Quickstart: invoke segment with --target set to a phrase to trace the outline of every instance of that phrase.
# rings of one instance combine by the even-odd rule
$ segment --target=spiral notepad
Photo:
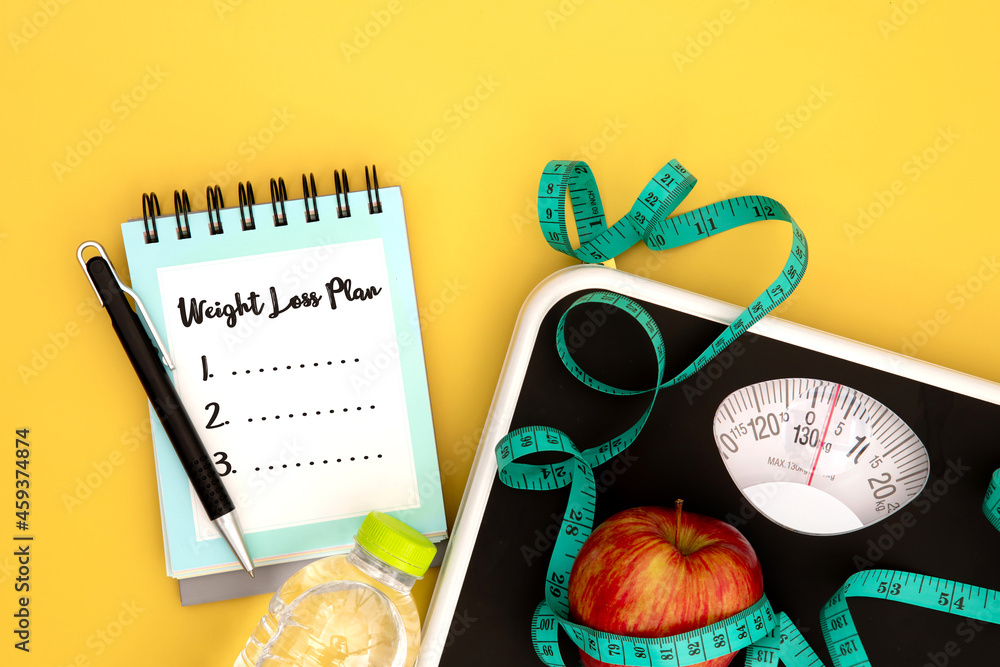
[[[225,208],[219,187],[208,188],[208,211],[191,212],[187,193],[175,193],[175,214],[161,216],[156,195],[143,195],[144,219],[127,222],[122,228],[133,288],[143,299],[177,366],[172,379],[237,507],[251,554],[258,565],[303,559],[345,550],[364,516],[373,509],[391,513],[435,540],[443,538],[446,528],[409,250],[400,187],[381,188],[369,181],[365,191],[349,192],[346,172],[338,172],[334,195],[317,196],[314,177],[303,177],[303,199],[289,199],[283,179],[271,180],[271,202],[257,205],[251,184],[239,184],[239,207]],[[156,416],[151,414],[168,574],[183,579],[237,568],[231,553],[209,522]]]

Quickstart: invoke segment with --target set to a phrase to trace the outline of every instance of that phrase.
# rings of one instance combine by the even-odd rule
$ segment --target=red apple
[[[570,620],[598,630],[640,637],[662,637],[694,630],[724,619],[755,604],[763,594],[762,573],[755,552],[740,532],[728,524],[712,518],[682,511],[682,501],[678,500],[675,508],[641,507],[619,512],[598,526],[584,544],[572,568],[569,587]],[[703,662],[709,667],[725,667],[737,653]],[[580,652],[586,667],[606,665]]]

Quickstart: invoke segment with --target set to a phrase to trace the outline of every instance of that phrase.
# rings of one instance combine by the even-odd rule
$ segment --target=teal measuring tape
[[[756,221],[774,219],[790,222],[793,233],[792,248],[780,275],[698,357],[674,378],[665,380],[665,341],[652,318],[637,302],[615,293],[595,292],[576,299],[561,317],[557,329],[557,352],[565,367],[579,380],[595,390],[614,395],[652,394],[648,405],[637,422],[609,441],[582,451],[561,431],[547,427],[527,427],[511,431],[495,445],[500,480],[516,489],[549,490],[570,486],[570,496],[546,575],[545,599],[532,615],[531,634],[536,654],[545,665],[564,667],[558,644],[558,628],[562,628],[580,649],[597,660],[619,665],[693,665],[747,648],[746,665],[776,665],[779,660],[790,667],[815,667],[823,664],[786,615],[774,613],[765,597],[742,612],[700,629],[671,637],[639,638],[601,632],[572,622],[569,617],[569,578],[573,562],[593,528],[596,491],[593,469],[628,448],[644,427],[660,390],[690,378],[755,322],[779,305],[797,286],[807,265],[808,251],[804,235],[783,206],[771,198],[755,196],[733,198],[674,217],[668,217],[695,185],[695,179],[675,160],[655,174],[627,215],[609,228],[591,169],[583,162],[554,160],[546,166],[539,184],[539,218],[546,241],[556,249],[588,263],[608,261],[641,240],[653,250],[673,248]],[[625,390],[608,385],[587,374],[573,359],[565,343],[565,322],[570,311],[589,302],[615,306],[632,316],[648,334],[658,365],[656,385],[645,390]],[[860,585],[855,580],[876,581],[878,570],[853,576],[825,607],[821,626],[836,667],[869,665],[846,605],[846,597],[867,594],[867,583]],[[921,581],[928,577],[895,572],[887,587],[898,586],[900,601],[923,605]],[[997,471],[983,506],[993,524],[1000,530],[1000,475]],[[529,463],[520,460],[544,452],[564,453],[567,457],[558,463]],[[569,237],[565,201],[570,198],[579,245],[574,247]],[[934,580],[935,586],[961,590],[985,591],[942,580]],[[974,618],[997,623],[995,610]],[[962,615],[965,597],[959,608],[951,604],[948,611]]]
[[[851,597],[867,597],[896,601],[991,623],[1000,623],[1000,592],[942,579],[904,572],[884,570],[869,570],[852,575],[836,594],[823,607],[820,614],[822,632],[835,667],[850,667],[870,664],[847,607],[847,599]]]
[[[998,530],[1000,530],[1000,470],[996,470],[992,475],[984,501],[982,509],[984,513],[992,525]]]
[[[748,224],[765,220],[787,221],[792,227],[793,236],[790,254],[780,274],[763,293],[756,298],[688,368],[672,380],[670,385],[682,381],[697,372],[751,325],[784,301],[800,282],[808,261],[808,250],[804,234],[783,205],[769,197],[751,196],[732,198],[673,217],[668,217],[694,187],[696,179],[674,159],[651,179],[627,214],[613,226],[608,226],[595,180],[589,166],[579,161],[550,161],[543,171],[538,190],[539,219],[545,240],[555,249],[588,263],[599,263],[614,257],[641,240],[651,249],[660,250],[678,247]],[[569,235],[565,204],[568,195],[571,202],[579,247],[573,248]],[[566,362],[565,346],[559,337],[560,355]]]
[[[496,445],[500,478],[514,488],[543,490],[570,486],[570,498],[549,565],[545,598],[533,621],[536,652],[546,665],[563,665],[558,653],[556,625],[561,626],[592,656],[618,664],[653,665],[688,665],[723,656],[767,637],[775,629],[776,618],[765,598],[746,612],[703,629],[674,638],[642,639],[599,633],[569,621],[568,584],[573,561],[593,527],[596,492],[593,469],[632,445],[649,416],[659,391],[693,376],[750,326],[782,302],[798,284],[806,267],[808,252],[804,234],[781,204],[767,197],[740,197],[673,217],[669,216],[693,187],[696,180],[675,160],[656,173],[627,215],[609,228],[592,172],[583,162],[555,161],[546,165],[539,187],[539,216],[545,238],[554,248],[588,262],[605,262],[641,240],[654,250],[676,247],[747,224],[770,219],[787,221],[792,227],[792,249],[779,277],[685,369],[671,379],[665,378],[666,350],[661,333],[652,318],[634,300],[602,291],[578,298],[560,319],[557,334],[557,353],[573,375],[595,390],[614,395],[652,394],[647,407],[638,421],[613,439],[581,452],[563,432],[544,427],[518,429],[508,434]],[[565,344],[565,321],[570,310],[588,303],[612,305],[630,314],[645,330],[653,346],[657,364],[657,382],[646,390],[628,390],[612,387],[587,374],[574,361]],[[522,463],[519,459],[542,452],[560,452],[570,457],[559,464]],[[572,205],[579,247],[572,247],[564,203],[568,196]]]

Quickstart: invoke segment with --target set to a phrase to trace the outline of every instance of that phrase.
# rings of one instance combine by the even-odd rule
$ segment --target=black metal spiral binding
[[[276,181],[273,177],[270,181],[270,188],[274,221],[274,226],[284,226],[288,223],[285,209],[285,202],[287,199],[287,190],[283,178],[279,177]],[[279,204],[282,211],[279,216],[278,209]]]
[[[142,195],[144,238],[146,243],[158,243],[157,218],[162,216],[157,194],[150,192]],[[189,215],[192,211],[191,203],[186,190],[174,190],[174,201],[177,239],[191,239]],[[221,211],[225,207],[221,186],[207,186],[206,193],[210,235],[223,234]],[[271,200],[275,226],[284,226],[288,224],[285,204],[288,200],[287,189],[283,178],[271,178],[270,182]],[[239,183],[239,205],[242,229],[246,231],[256,229],[253,208],[256,204],[252,184],[248,181]],[[306,223],[319,222],[318,197],[314,173],[302,173]],[[348,195],[350,191],[346,169],[334,172],[337,218],[352,217]],[[370,170],[366,165],[365,174],[369,214],[383,213],[376,167],[372,165]]]
[[[174,190],[174,202],[177,233],[178,239],[189,239],[191,235],[188,219],[188,215],[191,211],[191,204],[186,190],[179,191]],[[183,227],[181,223],[181,214],[184,218]]]
[[[368,206],[370,214],[378,214],[382,213],[382,206],[380,201],[376,167],[372,164],[371,171],[371,180],[369,180],[369,170],[367,164],[365,168],[366,180],[366,188],[368,195]],[[374,182],[374,192],[375,200],[373,205],[372,195],[373,191],[372,182]]]
[[[335,171],[335,189],[337,205],[337,210],[338,218],[351,217],[350,205],[348,197],[349,188],[346,170],[342,169],[339,173]],[[340,197],[342,193],[344,196],[344,207],[341,206]]]
[[[246,183],[240,182],[238,187],[239,205],[241,221],[241,226],[243,231],[255,229],[255,223],[253,211],[253,207],[255,200],[253,189],[249,180]],[[249,217],[244,216],[244,203],[247,206]]]
[[[310,172],[307,186],[306,174],[302,173],[303,198],[305,209],[305,217],[307,223],[316,222],[320,220],[317,201],[317,192],[314,175]],[[312,208],[310,211],[309,202],[310,195],[312,199]]]
[[[209,226],[209,231],[211,235],[215,235],[223,233],[221,217],[221,210],[225,207],[221,187],[218,185],[214,186],[208,186],[207,191]],[[213,222],[213,211],[215,214],[215,218]]]
[[[156,225],[156,217],[160,215],[160,206],[157,197],[155,193],[142,194],[142,201],[144,228],[144,238],[146,243],[154,243],[158,242],[158,237]]]

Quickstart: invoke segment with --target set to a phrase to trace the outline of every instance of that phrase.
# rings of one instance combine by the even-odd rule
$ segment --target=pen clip
[[[104,249],[99,243],[92,241],[86,241],[79,246],[77,253],[77,258],[98,298],[100,305],[104,308],[104,302],[98,289],[86,268],[86,263],[83,257],[85,247],[94,247],[106,263],[115,281],[121,290],[133,300],[155,341],[163,362],[170,370],[175,370],[175,366],[168,355],[166,346],[160,337],[144,305],[136,293],[122,282],[114,268]]]

